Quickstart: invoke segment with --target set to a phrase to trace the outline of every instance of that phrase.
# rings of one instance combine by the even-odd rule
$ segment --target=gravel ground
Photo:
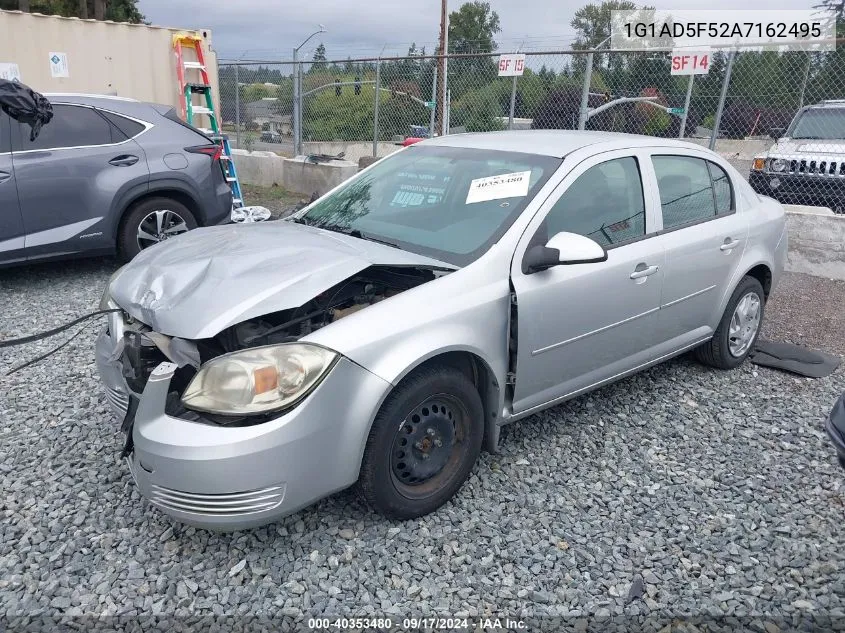
[[[821,631],[845,627],[844,475],[823,432],[823,418],[845,386],[845,370],[821,380],[803,379],[750,365],[733,372],[714,372],[683,357],[504,429],[500,454],[484,454],[456,500],[419,521],[393,522],[375,516],[348,491],[267,527],[247,532],[215,534],[175,524],[141,500],[118,456],[123,441],[100,393],[93,358],[94,326],[45,363],[0,379],[0,468],[3,472],[0,535],[0,616],[35,615],[53,616],[162,614],[195,623],[190,617],[256,614],[268,616],[333,615],[441,616],[458,615],[567,616],[566,621],[544,620],[537,625],[551,629],[564,622],[584,631],[584,615],[598,620],[601,629],[630,630],[633,616],[699,617],[715,628],[718,616],[747,616],[721,628],[777,632],[804,623]],[[107,259],[0,271],[0,339],[46,329],[93,308],[115,263]],[[842,285],[788,274],[769,309],[766,331],[813,345],[842,342]],[[0,371],[50,349],[57,339],[0,351]]]

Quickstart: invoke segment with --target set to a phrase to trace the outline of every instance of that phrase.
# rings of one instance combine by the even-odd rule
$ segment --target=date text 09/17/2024
[[[464,617],[408,617],[401,619],[401,630],[405,631],[430,630],[462,630],[509,631],[526,629],[526,622],[508,617],[487,617],[475,619]],[[375,617],[331,618],[309,618],[307,625],[309,630],[320,631],[345,630],[392,630],[400,625],[400,621],[387,617]]]

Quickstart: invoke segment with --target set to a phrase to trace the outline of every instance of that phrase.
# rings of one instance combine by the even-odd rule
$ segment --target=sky
[[[327,32],[314,37],[301,49],[300,58],[310,59],[316,46],[323,42],[329,60],[375,56],[404,55],[412,42],[432,53],[437,44],[440,16],[440,0],[434,0],[288,0],[139,0],[138,7],[152,24],[193,29],[208,28],[212,30],[213,47],[220,59],[290,60],[293,48],[322,24]],[[588,2],[559,0],[490,0],[493,9],[499,14],[502,30],[496,37],[500,50],[567,50],[574,38],[574,33],[569,24],[575,11]],[[659,9],[722,9],[737,8],[737,0],[651,0],[647,3]],[[775,9],[810,9],[819,0],[766,0],[761,15],[771,19]],[[449,11],[457,10],[463,0],[449,0]]]

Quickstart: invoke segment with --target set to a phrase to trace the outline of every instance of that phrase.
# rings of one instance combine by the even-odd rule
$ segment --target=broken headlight
[[[99,306],[99,310],[115,309],[119,307],[111,298],[110,289],[112,283],[123,270],[124,266],[120,266],[110,277],[106,285],[100,300]]]
[[[189,384],[182,397],[183,405],[193,410],[226,415],[244,415],[268,413],[288,407],[304,397],[314,389],[329,370],[337,358],[337,354],[325,348],[305,343],[293,343],[248,349],[219,356],[205,363]]]

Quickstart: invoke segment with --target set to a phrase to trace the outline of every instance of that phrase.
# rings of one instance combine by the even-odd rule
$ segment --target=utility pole
[[[438,125],[438,133],[443,136],[444,132],[443,126],[445,119],[446,101],[446,92],[445,88],[446,72],[445,72],[448,35],[448,23],[447,0],[441,0],[441,17],[439,47],[438,71],[435,80],[439,78],[440,84],[437,93],[439,96],[437,110],[439,110]],[[435,130],[431,130],[432,137]]]

